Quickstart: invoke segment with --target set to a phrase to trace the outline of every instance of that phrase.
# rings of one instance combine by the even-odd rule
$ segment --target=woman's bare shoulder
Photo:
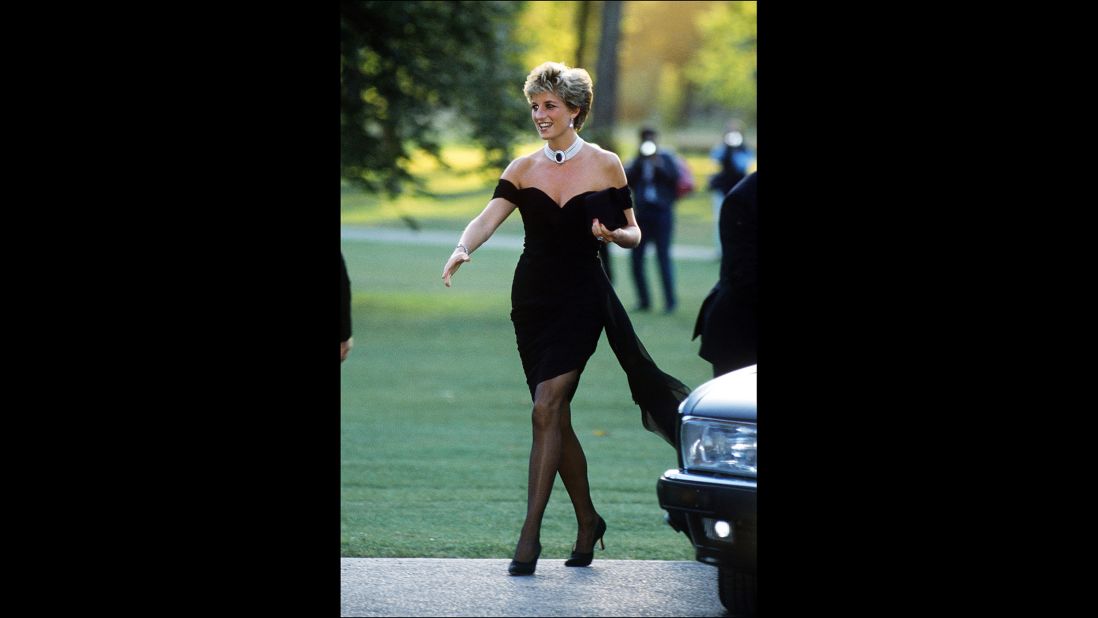
[[[537,152],[520,156],[511,161],[501,176],[501,179],[507,180],[518,188],[523,188],[525,185],[524,180],[528,172],[533,166],[535,161],[534,156]]]
[[[622,186],[627,182],[626,179],[623,166],[619,156],[615,152],[604,149],[596,144],[589,144],[592,148],[595,157],[596,167],[601,174],[612,180],[613,186]]]

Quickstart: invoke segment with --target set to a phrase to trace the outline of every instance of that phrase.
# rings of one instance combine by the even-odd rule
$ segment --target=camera
[[[741,146],[744,142],[743,135],[738,131],[733,130],[726,133],[724,140],[725,144],[733,148]]]
[[[640,146],[639,150],[641,155],[645,157],[651,156],[656,153],[657,147],[655,143],[650,140],[645,140]]]

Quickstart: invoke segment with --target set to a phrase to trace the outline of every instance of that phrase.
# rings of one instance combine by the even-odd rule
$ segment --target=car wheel
[[[756,574],[729,567],[718,567],[718,586],[720,601],[728,612],[735,616],[756,616]]]

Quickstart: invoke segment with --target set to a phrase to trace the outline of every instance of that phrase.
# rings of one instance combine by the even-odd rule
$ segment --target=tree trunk
[[[600,37],[594,89],[595,93],[590,119],[592,123],[591,140],[605,149],[617,152],[614,136],[616,120],[618,73],[618,52],[623,4],[620,0],[606,0],[603,6]]]
[[[586,68],[587,43],[592,0],[584,0],[579,3],[576,18],[576,27],[578,34],[578,41],[575,56],[575,62],[574,66],[579,67]]]

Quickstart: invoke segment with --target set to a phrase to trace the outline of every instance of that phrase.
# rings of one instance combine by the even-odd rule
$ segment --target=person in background
[[[678,169],[672,154],[661,149],[657,142],[657,131],[645,127],[640,133],[640,144],[638,155],[626,169],[626,175],[635,200],[636,219],[645,233],[640,243],[632,253],[632,272],[638,298],[637,311],[650,310],[651,304],[645,271],[645,255],[648,245],[654,243],[663,287],[666,313],[673,313],[677,303],[674,285],[674,276],[671,258],[671,245],[673,229],[673,210],[677,197]]]
[[[758,233],[757,172],[752,172],[727,194],[720,211],[719,231],[724,250],[722,255],[719,280],[702,304],[697,318],[693,338],[702,337],[699,356],[713,364],[714,377],[758,362]]]
[[[351,319],[351,297],[350,282],[344,258],[341,252],[340,313],[340,323],[341,363],[346,360],[353,346],[352,328]]]
[[[742,180],[754,168],[755,158],[747,146],[741,124],[737,121],[730,121],[726,126],[722,141],[711,150],[710,157],[719,163],[719,171],[709,178],[709,188],[712,195],[715,247],[718,260],[723,250],[718,223],[720,216],[721,206],[728,192]]]

